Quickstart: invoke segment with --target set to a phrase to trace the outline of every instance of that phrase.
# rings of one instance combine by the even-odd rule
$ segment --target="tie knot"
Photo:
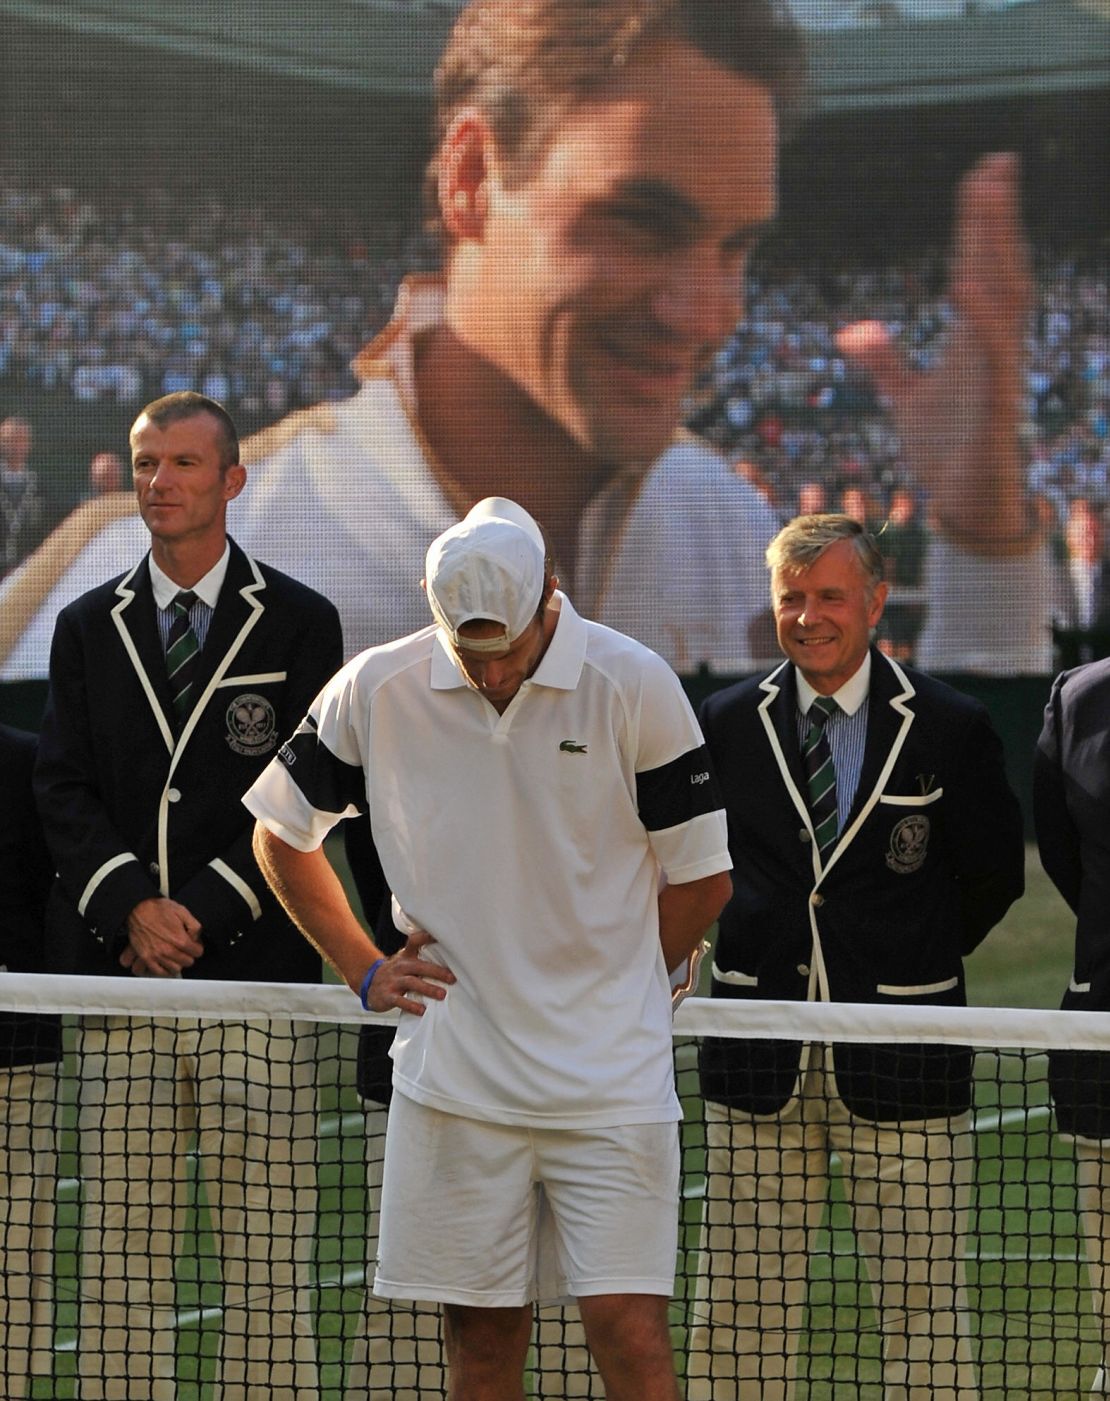
[[[833,697],[817,696],[813,701],[810,708],[810,722],[823,726],[833,714],[838,712],[840,707]]]
[[[173,601],[174,609],[188,613],[197,599],[197,595],[195,591],[191,590],[181,590],[176,595]]]

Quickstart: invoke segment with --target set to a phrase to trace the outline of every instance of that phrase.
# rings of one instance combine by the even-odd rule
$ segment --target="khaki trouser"
[[[760,1118],[707,1103],[707,1187],[695,1312],[688,1345],[687,1401],[792,1401],[797,1377],[810,1254],[828,1202],[831,1152],[840,1156],[844,1194],[852,1217],[858,1252],[865,1262],[883,1338],[884,1401],[974,1401],[978,1394],[969,1340],[962,1257],[967,1203],[973,1172],[969,1114],[956,1120],[882,1126],[853,1116],[835,1094],[821,1047],[814,1047],[799,1098],[780,1115]]]
[[[1094,1315],[1100,1336],[1103,1364],[1095,1374],[1090,1393],[1092,1397],[1110,1395],[1110,1245],[1110,1146],[1096,1142],[1077,1140],[1075,1146],[1079,1217],[1088,1265]]]
[[[367,1289],[364,1325],[355,1342],[347,1372],[346,1401],[423,1401],[446,1394],[446,1367],[443,1350],[439,1304],[380,1300]],[[584,1331],[574,1309],[541,1308],[535,1339],[535,1365],[531,1394],[540,1401],[579,1401],[583,1398],[603,1398],[604,1392],[586,1346]],[[369,1224],[367,1258],[371,1262],[377,1258],[378,1220],[387,1110],[367,1106]]]
[[[56,1064],[0,1072],[0,1307],[0,1394],[8,1401],[20,1401],[28,1394],[28,1375],[49,1375],[52,1368],[51,1274],[57,1156],[56,1131],[59,1076]]]
[[[79,1030],[79,1129],[83,1196],[79,1373],[81,1401],[175,1401],[176,1327],[174,1264],[186,1223],[188,1149],[195,1143],[223,1295],[222,1325],[213,1396],[228,1401],[313,1401],[319,1394],[309,1274],[316,1228],[316,1029],[307,1023],[228,1023],[89,1017]]]

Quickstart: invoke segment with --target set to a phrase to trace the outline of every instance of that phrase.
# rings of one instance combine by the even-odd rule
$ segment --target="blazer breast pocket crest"
[[[227,731],[225,738],[230,748],[236,753],[250,757],[262,756],[275,749],[278,742],[276,714],[272,705],[264,696],[256,693],[243,693],[232,700],[226,710]]]
[[[892,829],[889,848],[885,859],[889,868],[897,874],[912,874],[921,868],[926,860],[931,821],[925,814],[916,812],[899,820]]]

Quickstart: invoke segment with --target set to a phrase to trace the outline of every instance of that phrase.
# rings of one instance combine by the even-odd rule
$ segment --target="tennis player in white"
[[[434,625],[354,658],[324,689],[304,723],[244,799],[258,819],[255,843],[260,864],[289,912],[369,1008],[399,1009],[375,1293],[443,1303],[452,1401],[520,1397],[534,1301],[574,1296],[610,1401],[677,1401],[666,1314],[676,1255],[679,1164],[668,970],[680,966],[716,917],[730,890],[726,829],[698,726],[675,675],[655,654],[621,634],[582,619],[556,587],[536,524],[515,503],[492,497],[435,540],[427,553],[425,587]],[[411,934],[403,951],[386,959],[361,929],[320,845],[340,819],[368,809],[387,880]]]

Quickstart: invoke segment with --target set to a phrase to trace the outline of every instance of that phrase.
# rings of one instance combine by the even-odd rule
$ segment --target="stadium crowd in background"
[[[834,336],[843,325],[862,319],[880,319],[895,328],[912,361],[927,369],[950,316],[938,293],[941,266],[938,249],[882,267],[819,261],[797,249],[775,251],[757,267],[749,285],[748,318],[719,353],[695,422],[731,453],[757,463],[769,480],[785,515],[805,508],[796,496],[802,483],[816,478],[834,492],[853,485],[865,486],[885,502],[895,487],[907,483],[896,439],[870,386],[837,350]],[[1031,459],[1030,485],[1051,498],[1061,519],[1069,496],[1094,492],[1106,504],[1110,469],[1110,249],[1104,244],[1063,255],[1042,247],[1037,258],[1037,300],[1029,332],[1024,415]]]
[[[153,395],[187,389],[205,393],[235,410],[276,417],[291,407],[347,396],[353,385],[348,366],[368,334],[384,325],[401,274],[427,264],[430,251],[416,219],[402,220],[391,210],[366,221],[312,207],[278,213],[211,192],[201,200],[158,189],[131,196],[51,187],[33,188],[0,178],[0,380],[50,389],[68,388],[78,404],[108,400],[138,407]]]
[[[201,208],[166,189],[135,198],[24,184],[9,178],[0,181],[0,384],[44,390],[67,388],[77,403],[139,403],[153,394],[193,388],[265,421],[298,406],[347,397],[355,384],[349,365],[367,334],[381,328],[402,273],[434,265],[436,254],[415,220],[379,214],[324,219],[316,208],[275,213],[211,194]],[[841,264],[798,247],[776,247],[757,266],[750,280],[748,318],[722,347],[691,408],[691,422],[732,456],[741,475],[754,474],[780,519],[807,510],[806,483],[820,483],[828,506],[855,512],[847,492],[866,492],[870,527],[905,537],[896,516],[910,504],[917,532],[926,530],[927,500],[910,496],[898,440],[870,385],[836,349],[836,330],[858,318],[878,318],[896,328],[915,362],[927,367],[946,322],[937,249],[870,268],[844,253]],[[1065,255],[1045,248],[1038,261],[1038,302],[1030,333],[1025,405],[1031,488],[1044,502],[1043,524],[1058,543],[1052,614],[1061,629],[1077,626],[1066,544],[1072,500],[1087,500],[1099,521],[1110,497],[1110,296],[1106,249],[1075,249]],[[50,514],[34,473],[3,469],[4,570],[10,570],[39,542]],[[919,536],[917,561],[899,560],[882,644],[895,655],[910,659],[925,613],[919,590],[926,535]],[[84,499],[105,489],[104,473],[89,482]]]
[[[45,513],[37,475],[28,465],[33,442],[32,426],[25,418],[13,415],[0,422],[0,576],[9,571],[36,546],[44,533]]]
[[[165,188],[133,196],[0,179],[0,386],[68,390],[77,403],[112,402],[138,406],[150,396],[186,388],[204,392],[251,418],[269,421],[296,407],[347,397],[355,386],[349,366],[367,337],[383,327],[402,274],[434,267],[438,255],[416,216],[381,210],[345,214],[312,206],[275,211],[213,192],[200,202]],[[783,240],[753,264],[745,323],[723,345],[689,409],[694,427],[762,473],[783,519],[805,508],[797,495],[805,480],[820,480],[834,495],[855,484],[871,492],[881,521],[893,490],[907,483],[897,440],[870,384],[836,348],[837,330],[860,319],[880,319],[895,329],[914,363],[927,368],[951,316],[942,298],[943,250],[906,251],[880,266],[848,251],[806,248]],[[1080,493],[1104,506],[1110,496],[1110,249],[1099,243],[1062,250],[1043,245],[1036,256],[1038,296],[1029,336],[1025,413],[1032,487],[1047,497],[1061,526],[1070,497]]]
[[[94,454],[89,464],[86,500],[122,490],[128,485],[129,470],[125,473],[124,465],[118,453],[108,451],[102,451]]]

